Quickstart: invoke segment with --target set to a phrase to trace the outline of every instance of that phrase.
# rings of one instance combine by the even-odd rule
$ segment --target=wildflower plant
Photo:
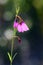
[[[22,33],[29,30],[28,26],[26,24],[20,16],[18,16],[18,15],[20,8],[18,8],[20,7],[16,8],[16,16],[13,24],[14,32],[15,34],[15,30],[19,32],[23,32]],[[17,54],[17,51],[13,56],[13,50],[14,38],[17,38],[19,42],[21,42],[21,38],[20,37],[13,34],[11,47],[11,53],[9,52],[7,52],[10,62],[10,65],[12,65],[13,61]],[[17,20],[18,17],[19,20]]]

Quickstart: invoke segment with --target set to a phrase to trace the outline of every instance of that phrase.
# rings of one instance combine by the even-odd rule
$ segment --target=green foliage
[[[13,57],[13,61],[14,60],[17,54],[16,52]]]
[[[7,53],[10,61],[12,63],[17,54],[16,52],[13,57],[12,57],[10,53],[9,52]]]
[[[16,11],[16,8],[20,7],[20,12],[18,13],[25,12],[26,13],[29,9],[29,4],[27,0],[14,0],[13,2],[13,6],[12,11]]]
[[[33,4],[35,7],[35,8],[39,9],[43,7],[43,0],[33,0]]]
[[[9,58],[10,62],[12,62],[12,57],[9,52],[7,53]]]

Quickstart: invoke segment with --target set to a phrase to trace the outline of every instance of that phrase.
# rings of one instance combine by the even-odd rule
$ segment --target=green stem
[[[13,45],[14,41],[12,37],[12,39],[11,50],[11,56],[13,60]],[[12,65],[12,61],[11,60],[10,65]]]
[[[18,54],[16,53],[13,58],[13,50],[14,38],[18,38],[18,36],[14,36],[12,39],[11,48],[11,60],[10,65],[12,65],[12,63],[14,59],[14,57]],[[13,32],[13,34],[14,34],[14,33]]]
[[[12,63],[9,64],[12,65]]]

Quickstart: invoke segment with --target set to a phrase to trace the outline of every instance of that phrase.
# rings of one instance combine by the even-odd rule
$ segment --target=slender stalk
[[[9,64],[12,65],[12,63]]]
[[[12,39],[11,50],[11,57],[13,60],[13,47],[14,41],[12,37]],[[12,65],[12,61],[11,60],[10,65]]]

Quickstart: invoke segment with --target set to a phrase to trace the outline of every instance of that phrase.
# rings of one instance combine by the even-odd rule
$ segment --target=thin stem
[[[13,53],[13,39],[12,37],[12,41],[11,50],[11,57]]]
[[[12,39],[11,50],[11,56],[13,59],[13,45],[14,41],[12,37]],[[12,61],[11,60],[10,65],[12,65]]]
[[[13,38],[18,38],[18,36],[13,36]]]
[[[12,63],[9,64],[12,65]]]
[[[11,60],[10,65],[12,65],[12,63],[14,59],[14,57],[18,54],[16,53],[13,58],[13,50],[14,38],[18,38],[18,36],[13,36],[11,46]]]

